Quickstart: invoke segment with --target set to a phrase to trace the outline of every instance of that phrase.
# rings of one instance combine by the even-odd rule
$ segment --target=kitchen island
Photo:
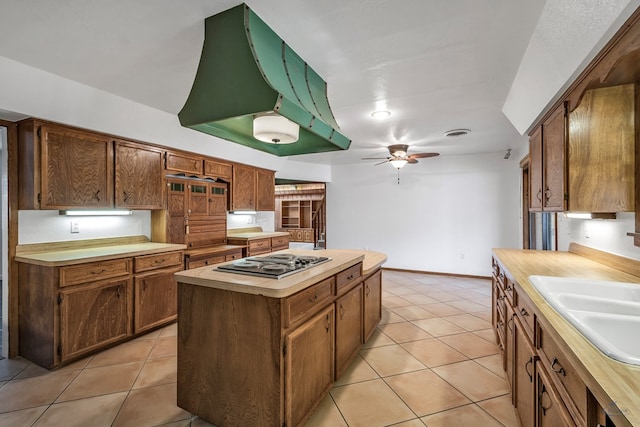
[[[329,257],[329,261],[280,279],[272,279],[218,271],[211,266],[177,273],[178,289],[178,333],[177,402],[179,406],[216,425],[298,426],[305,422],[337,379],[356,356],[363,343],[370,337],[381,318],[381,267],[387,256],[375,252],[348,250],[288,250],[281,252],[303,256]]]

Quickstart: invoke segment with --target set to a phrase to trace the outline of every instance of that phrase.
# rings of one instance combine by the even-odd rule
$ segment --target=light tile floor
[[[390,271],[383,271],[383,318],[379,327],[352,364],[326,397],[308,423],[308,427],[365,426],[429,427],[450,426],[518,426],[491,326],[491,283],[486,280]],[[206,427],[210,425],[176,406],[176,328],[175,324],[51,372],[47,371],[23,359],[0,359],[0,426],[134,426]]]

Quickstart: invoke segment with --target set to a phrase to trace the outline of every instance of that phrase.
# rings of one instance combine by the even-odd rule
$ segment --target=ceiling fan
[[[362,158],[362,160],[383,160],[383,161],[375,164],[375,166],[386,163],[391,163],[392,166],[399,170],[408,163],[409,164],[419,163],[417,159],[422,158],[434,157],[439,155],[439,153],[417,153],[409,155],[407,154],[409,146],[405,144],[395,144],[388,146],[390,156],[385,158],[379,157]]]

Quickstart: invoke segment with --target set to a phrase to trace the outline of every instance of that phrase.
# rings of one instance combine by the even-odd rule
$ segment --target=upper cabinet
[[[257,169],[257,177],[256,210],[261,211],[275,211],[275,173],[272,171],[261,169]]]
[[[555,212],[564,210],[566,205],[565,172],[565,159],[567,132],[567,120],[565,104],[561,104],[530,136],[530,156],[531,160],[530,171],[530,210]]]
[[[62,209],[85,208],[110,208],[114,206],[113,191],[113,140],[106,136],[69,127],[36,120],[27,120],[19,123],[19,180],[20,184],[19,209]]]
[[[203,175],[203,158],[195,154],[178,152],[168,151],[166,153],[166,162],[165,166],[167,170],[192,175]]]
[[[578,106],[569,115],[568,179],[569,199],[568,210],[576,212],[592,212],[601,213],[634,211],[634,186],[635,136],[634,130],[635,90],[633,83],[611,87],[589,90],[583,96]]]
[[[164,188],[163,181],[163,150],[140,144],[121,141],[116,141],[115,146],[115,205],[119,208],[160,209],[164,208],[163,197]]]
[[[232,178],[232,164],[210,159],[204,159],[204,175],[212,178],[221,179],[227,182],[230,182]]]

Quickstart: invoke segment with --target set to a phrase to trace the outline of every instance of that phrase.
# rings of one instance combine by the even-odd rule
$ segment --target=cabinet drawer
[[[193,174],[202,175],[203,171],[203,159],[183,154],[168,152],[166,154],[166,161],[165,165],[166,169],[171,170],[182,172],[193,173]]]
[[[275,249],[276,248],[282,248],[286,249],[288,247],[289,241],[289,237],[287,236],[278,236],[280,237],[275,237],[271,238],[271,247]]]
[[[538,322],[538,347],[542,362],[564,399],[569,398],[570,402],[564,402],[570,410],[576,408],[581,419],[586,421],[587,391],[586,386],[573,367],[568,358],[554,339],[549,334],[545,332],[544,328]]]
[[[516,305],[515,310],[519,318],[522,322],[524,326],[526,332],[531,342],[535,342],[534,339],[534,331],[535,331],[533,303],[529,299],[523,292],[524,291],[518,290],[516,296]]]
[[[288,326],[300,320],[322,308],[330,301],[333,295],[334,278],[329,278],[295,294],[289,297],[285,300],[284,305],[287,315],[287,326]]]
[[[265,239],[261,239],[251,240],[248,243],[249,252],[252,254],[257,253],[260,251],[268,250],[269,252],[271,249],[271,241],[270,237]]]
[[[187,269],[197,268],[220,263],[227,261],[224,255],[218,255],[204,258],[194,259],[195,260],[189,259],[187,262]]]
[[[505,275],[504,280],[504,292],[507,299],[512,306],[514,305],[515,297],[515,287],[514,283],[509,277]]]
[[[181,265],[183,261],[182,256],[182,252],[170,252],[136,257],[134,257],[134,266],[135,272],[140,272],[160,268],[172,266]]]
[[[361,276],[362,263],[359,263],[351,267],[350,267],[336,275],[336,290],[337,294],[352,282],[360,278]]]
[[[60,268],[60,286],[62,287],[111,278],[125,275],[129,275],[132,271],[132,265],[131,258],[123,258],[119,259],[85,264]]]
[[[242,258],[242,250],[238,250],[237,252],[230,253],[225,255],[225,261],[230,261]]]

